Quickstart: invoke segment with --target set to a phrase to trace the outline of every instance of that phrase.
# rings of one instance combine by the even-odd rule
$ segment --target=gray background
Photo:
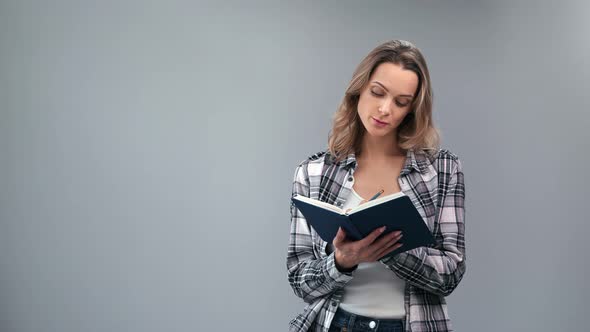
[[[4,332],[37,331],[281,331],[304,306],[288,286],[285,262],[289,229],[290,190],[295,166],[309,155],[325,148],[332,117],[356,64],[379,42],[397,38],[413,41],[424,53],[430,67],[435,96],[434,118],[443,135],[443,146],[458,154],[464,164],[466,195],[467,274],[455,292],[446,299],[457,331],[557,331],[586,329],[589,267],[585,252],[589,229],[587,213],[588,181],[588,98],[590,43],[589,5],[571,2],[550,3],[501,1],[365,2],[357,1],[234,3],[95,1],[1,1],[0,10],[0,330]]]

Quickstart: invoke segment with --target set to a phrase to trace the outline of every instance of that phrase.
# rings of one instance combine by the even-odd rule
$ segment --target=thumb
[[[339,227],[335,237],[334,238],[333,242],[335,246],[336,246],[343,242],[345,237],[345,232],[341,229],[343,228]]]

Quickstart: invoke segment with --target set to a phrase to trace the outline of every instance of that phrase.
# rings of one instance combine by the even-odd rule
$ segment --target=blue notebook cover
[[[385,255],[384,257],[390,256],[422,246],[432,245],[436,243],[428,227],[408,196],[401,194],[376,199],[359,206],[346,213],[336,206],[300,195],[295,195],[292,199],[293,204],[298,208],[308,222],[325,242],[331,244],[340,226],[344,230],[348,238],[354,241],[362,239],[381,226],[387,226],[385,232],[379,236],[384,236],[391,232],[401,230],[404,236],[398,242],[404,245]]]

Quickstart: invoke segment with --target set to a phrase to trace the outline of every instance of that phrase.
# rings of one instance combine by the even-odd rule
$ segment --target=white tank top
[[[383,263],[378,261],[374,262],[364,262],[359,264],[357,269],[353,273],[353,278],[344,286],[344,294],[339,307],[349,312],[356,314],[375,318],[390,319],[403,319],[406,315],[404,303],[404,299],[405,281],[399,278],[393,271],[388,269]],[[353,189],[351,194],[342,208],[344,210],[358,206],[362,199]]]

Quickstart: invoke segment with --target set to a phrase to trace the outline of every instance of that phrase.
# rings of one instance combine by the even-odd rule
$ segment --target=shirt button
[[[351,175],[349,178],[348,176],[348,181],[353,181],[353,177]]]
[[[340,207],[342,204],[341,202],[337,202],[336,205]]]
[[[374,328],[376,325],[375,321],[371,321],[369,324],[370,329],[371,328]]]

